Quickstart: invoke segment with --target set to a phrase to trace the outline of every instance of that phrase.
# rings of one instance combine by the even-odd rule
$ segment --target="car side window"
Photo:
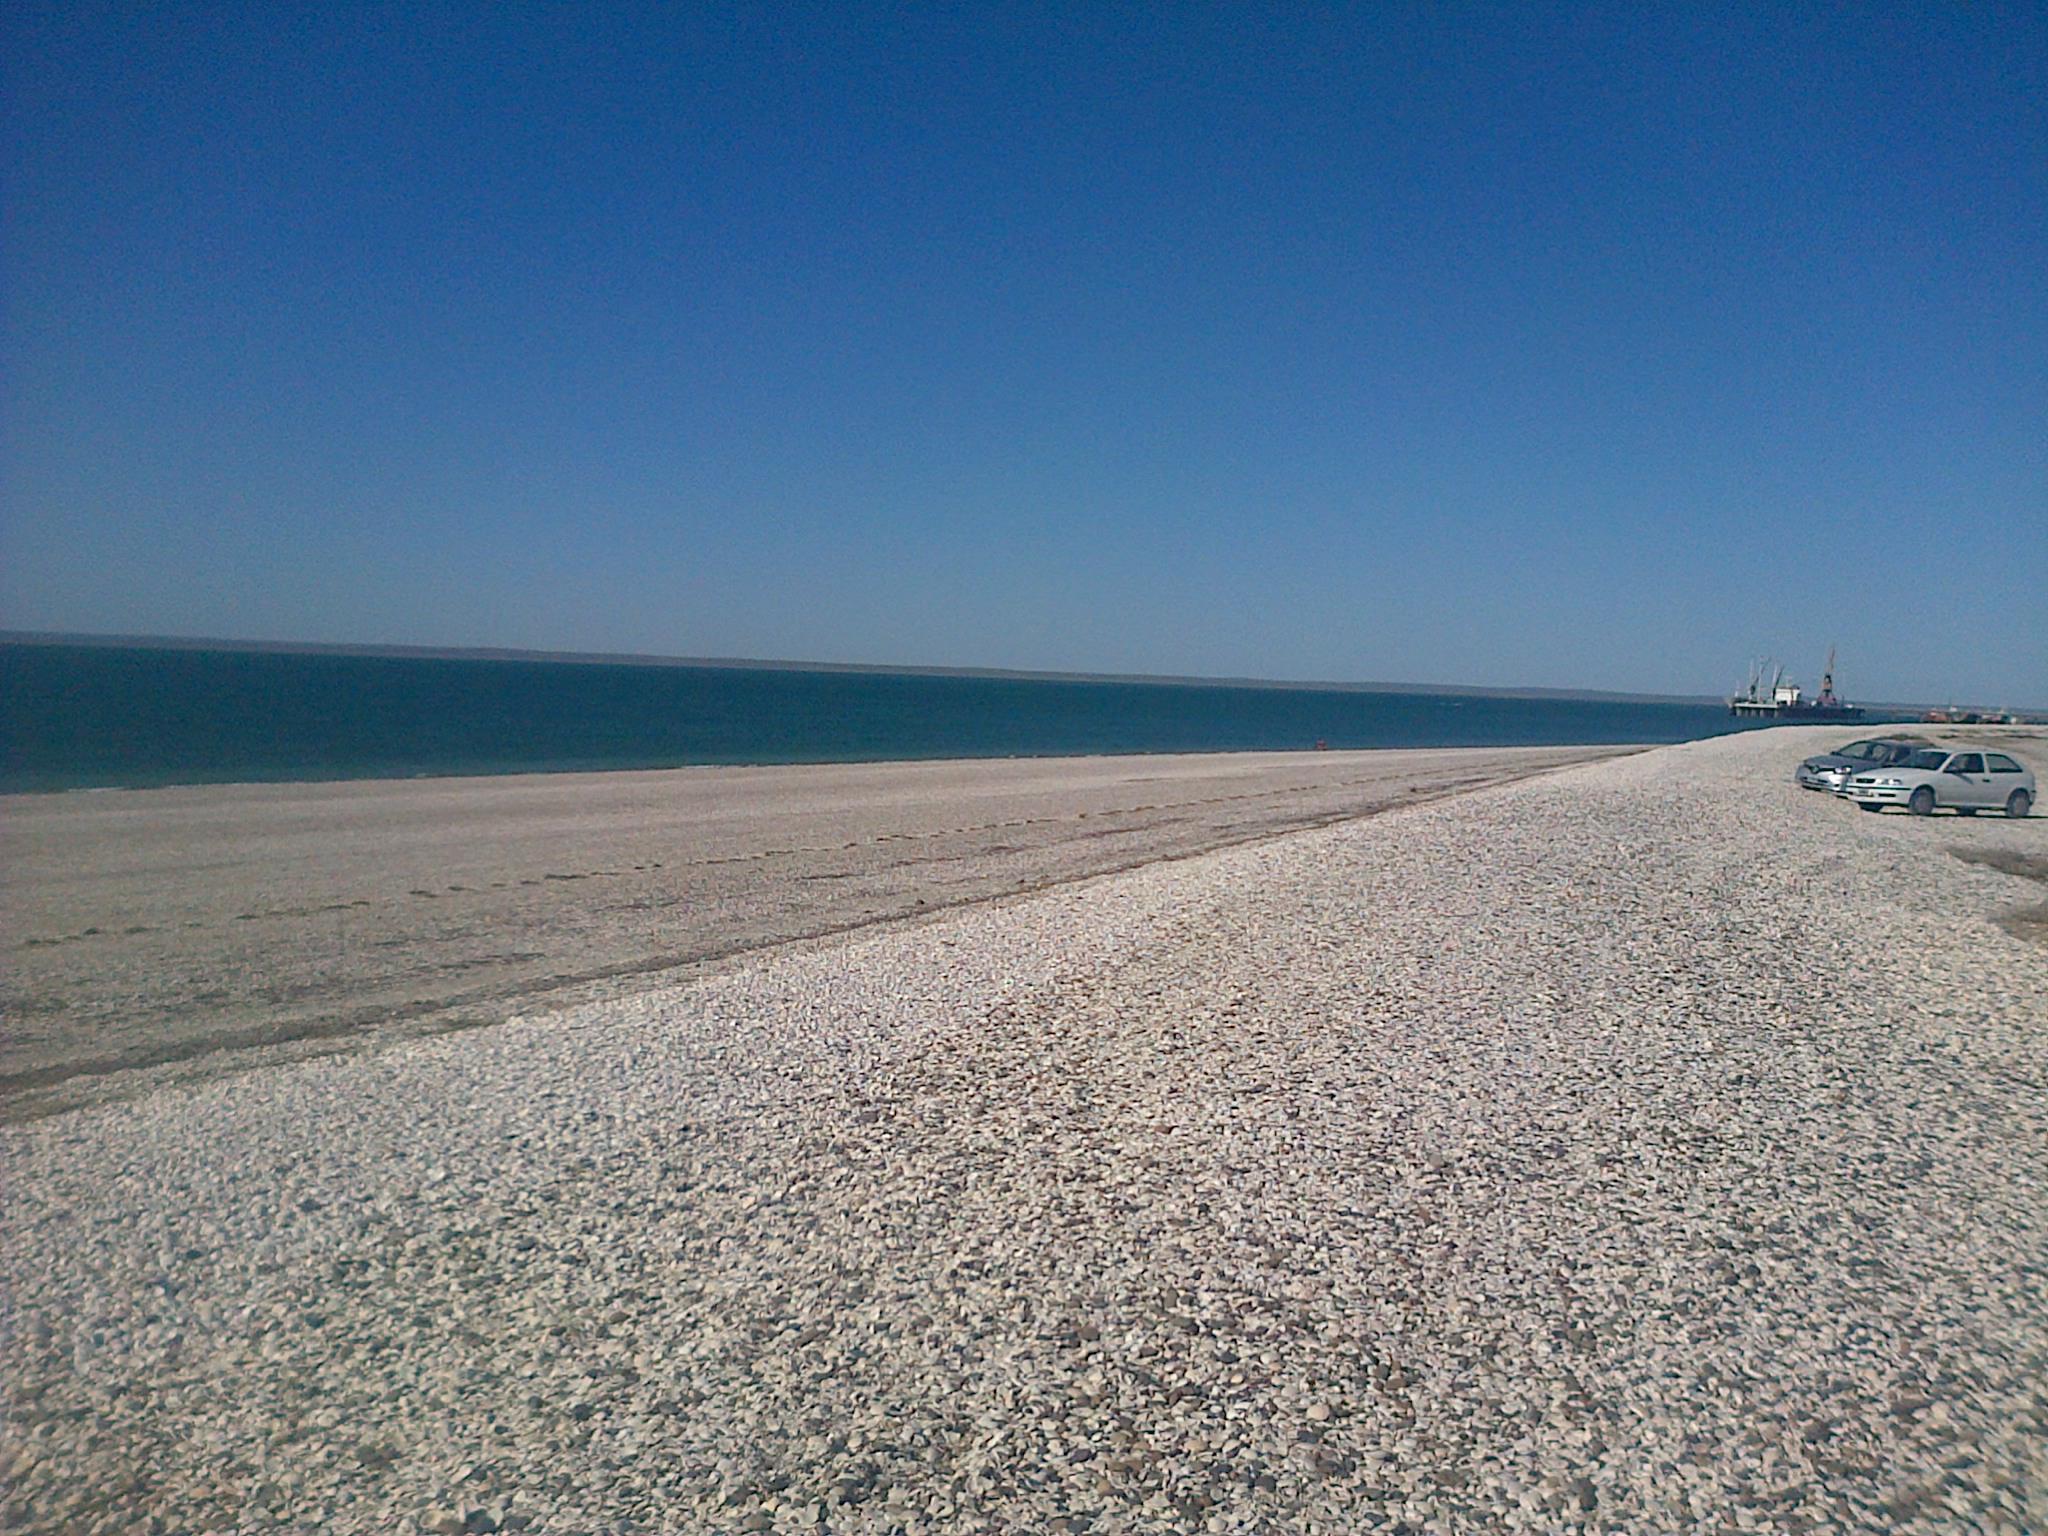
[[[1960,754],[1950,764],[1951,771],[1969,774],[1980,774],[1984,772],[1984,763],[1981,754]]]
[[[1990,753],[1986,755],[1990,771],[1994,773],[2018,773],[2023,771],[2019,763],[2003,754]]]

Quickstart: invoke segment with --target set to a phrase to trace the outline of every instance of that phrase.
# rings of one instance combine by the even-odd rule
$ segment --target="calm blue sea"
[[[1738,728],[1721,707],[1192,685],[999,679],[747,668],[684,667],[0,644],[0,790],[41,791],[99,787],[641,768],[681,765],[1271,749],[1408,747],[1676,741]]]

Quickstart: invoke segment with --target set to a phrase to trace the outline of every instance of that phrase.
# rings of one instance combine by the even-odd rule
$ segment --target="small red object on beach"
[[[1315,744],[1315,750],[1320,751],[1328,751],[1327,741],[1323,739],[1318,739]]]

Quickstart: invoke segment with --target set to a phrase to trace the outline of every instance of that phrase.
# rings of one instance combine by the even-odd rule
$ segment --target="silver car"
[[[1988,751],[1955,751],[1928,747],[1886,768],[1853,775],[1844,793],[1864,811],[1879,812],[1887,805],[1903,805],[1915,815],[1929,815],[1938,807],[1949,807],[1968,817],[1982,810],[2001,810],[2011,818],[2027,817],[2035,796],[2035,775],[2010,755]]]
[[[1917,750],[1930,745],[1925,738],[1899,736],[1854,741],[1830,752],[1805,759],[1795,771],[1795,780],[1801,787],[1840,794],[1845,793],[1850,777],[1901,761]]]

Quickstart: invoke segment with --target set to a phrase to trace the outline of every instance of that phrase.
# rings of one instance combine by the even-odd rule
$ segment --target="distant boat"
[[[2019,717],[2008,711],[1981,711],[1951,707],[1929,710],[1921,717],[1925,723],[1959,724],[2009,724],[2018,723]]]
[[[1862,720],[1864,708],[1847,703],[1835,695],[1833,679],[1835,652],[1831,647],[1819,696],[1808,700],[1799,685],[1787,678],[1783,666],[1767,659],[1754,664],[1744,689],[1729,700],[1730,713],[1738,717],[1770,720],[1783,723],[1830,723]],[[1767,672],[1771,675],[1767,686],[1764,680]]]

